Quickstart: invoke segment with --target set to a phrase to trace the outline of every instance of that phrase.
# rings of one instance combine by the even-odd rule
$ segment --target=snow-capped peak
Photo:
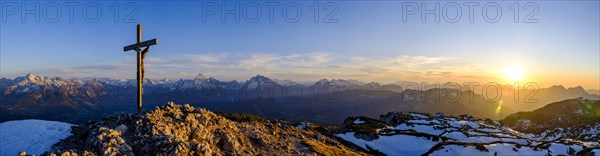
[[[15,78],[15,80],[18,84],[18,85],[22,86],[26,85],[30,83],[37,84],[44,84],[44,77],[38,76],[31,73],[28,74],[24,76]]]
[[[247,88],[254,88],[261,87],[267,85],[273,85],[277,84],[275,81],[267,77],[261,75],[257,75],[253,77],[246,81],[244,86]]]

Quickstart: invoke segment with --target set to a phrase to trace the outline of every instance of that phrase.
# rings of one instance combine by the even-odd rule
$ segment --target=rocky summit
[[[256,116],[245,114],[218,114],[202,108],[195,108],[188,105],[180,105],[172,103],[168,104],[138,115],[124,114],[114,117],[108,117],[98,121],[74,127],[72,131],[73,135],[53,146],[51,151],[44,154],[53,155],[181,155],[367,155],[363,152],[346,146],[332,138],[314,131],[301,129],[289,124],[269,120]]]

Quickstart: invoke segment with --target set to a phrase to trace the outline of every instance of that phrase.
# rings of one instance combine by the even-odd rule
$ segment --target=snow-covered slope
[[[24,151],[28,154],[32,154],[39,155],[50,149],[52,145],[71,135],[71,127],[72,125],[67,123],[54,121],[36,120],[17,120],[15,121],[8,121],[0,124],[0,156],[6,156],[8,155],[13,156]]]
[[[524,134],[511,129],[497,121],[486,119],[479,119],[464,115],[465,116],[453,117],[440,115],[433,117],[426,114],[412,113],[390,113],[381,116],[381,120],[376,120],[363,117],[351,117],[346,120],[344,124],[346,132],[337,134],[338,137],[371,151],[377,151],[389,155],[496,155],[559,155],[590,154],[600,155],[600,146],[598,142],[590,141],[586,142],[567,138],[558,138],[554,137],[548,138],[544,136],[529,134]],[[356,122],[360,120],[365,122]]]
[[[580,98],[575,99],[569,99],[549,104],[539,109],[528,112],[519,112],[508,116],[504,119],[501,122],[517,131],[536,134],[541,134],[546,133],[549,135],[556,135],[567,132],[574,135],[567,137],[585,140],[600,140],[600,136],[594,135],[600,131],[600,101],[596,100],[591,100]],[[590,130],[591,134],[587,132],[585,132]]]

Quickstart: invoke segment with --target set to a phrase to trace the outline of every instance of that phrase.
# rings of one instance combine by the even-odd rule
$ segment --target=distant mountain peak
[[[553,85],[555,86],[551,86],[551,87],[547,89],[554,90],[558,90],[562,91],[567,89],[562,85]]]
[[[581,91],[585,92],[585,89],[581,86],[576,86],[578,87],[573,87],[566,89],[569,91]]]
[[[257,76],[252,77],[244,83],[244,86],[247,88],[254,88],[261,87],[265,85],[273,85],[278,83],[273,80],[273,79],[260,75],[255,75]]]
[[[196,79],[200,79],[201,80],[206,79],[204,75],[202,73],[198,73],[195,78]]]
[[[576,86],[578,87],[573,87],[566,89],[567,93],[574,95],[578,95],[583,96],[591,95],[581,86]]]
[[[26,77],[29,77],[27,78],[32,77],[36,77],[38,76],[32,73],[28,73],[27,75],[26,73]]]
[[[271,79],[265,76],[257,74],[257,75],[250,78],[250,80],[271,80]]]
[[[379,83],[375,82],[371,82],[367,84],[364,85],[367,87],[371,89],[376,89],[381,87],[381,85]]]
[[[262,75],[257,75],[253,77],[252,77],[247,81],[251,82],[255,82],[270,83],[274,83],[276,82],[272,79]]]
[[[37,84],[43,84],[44,82],[44,77],[38,76],[34,74],[30,73],[27,74],[27,75],[15,78],[15,81],[18,82],[19,85],[25,85],[30,83]]]
[[[321,85],[325,85],[324,84],[329,82],[330,81],[326,79],[322,79],[316,82],[317,83]]]

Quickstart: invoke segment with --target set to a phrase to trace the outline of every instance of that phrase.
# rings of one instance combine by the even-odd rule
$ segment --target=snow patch
[[[357,124],[362,124],[366,122],[359,119],[357,119],[352,123]]]
[[[71,126],[75,126],[74,125],[62,122],[39,120],[18,120],[14,121],[8,121],[0,124],[0,155],[16,155],[24,151],[28,154],[40,155],[50,149],[52,145],[71,135]]]
[[[371,141],[367,141],[354,137],[354,132],[350,132],[343,134],[337,134],[337,136],[343,139],[351,142],[363,148],[367,149],[366,146],[368,146],[371,148],[390,155],[420,155],[428,151],[430,147],[438,143],[440,141],[434,141],[421,137],[406,135],[380,136],[380,138],[376,140]]]

